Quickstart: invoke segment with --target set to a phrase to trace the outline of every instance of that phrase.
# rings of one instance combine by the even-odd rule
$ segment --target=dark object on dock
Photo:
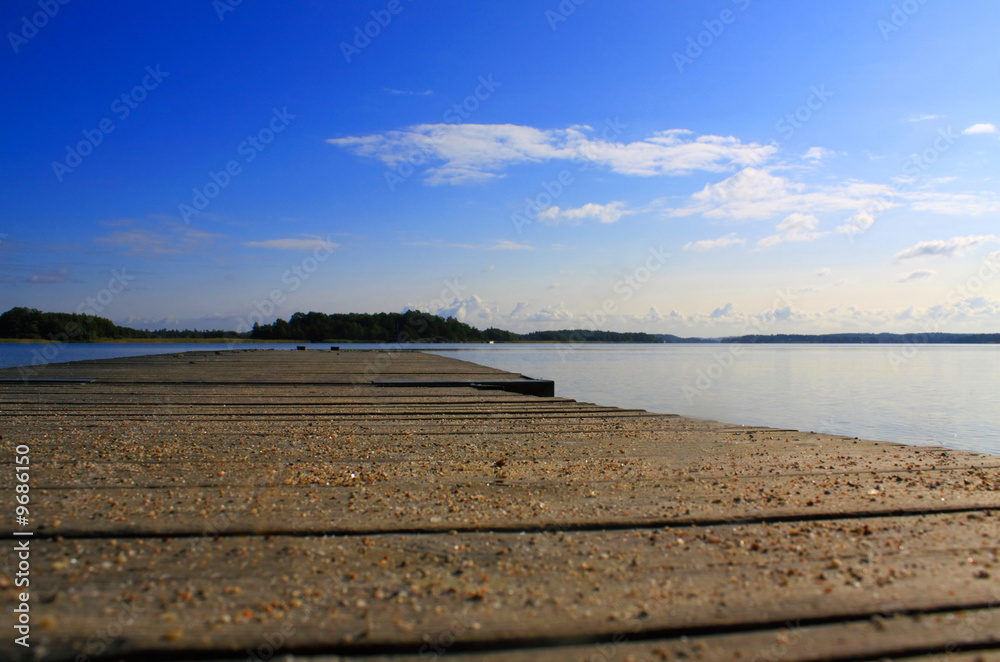
[[[538,379],[525,378],[523,379],[482,380],[373,380],[373,385],[381,387],[410,387],[433,388],[460,387],[470,387],[482,390],[498,390],[525,395],[531,395],[539,397],[554,397],[554,381]]]
[[[297,346],[297,350],[301,351],[305,351],[306,350],[306,346],[300,346]]]

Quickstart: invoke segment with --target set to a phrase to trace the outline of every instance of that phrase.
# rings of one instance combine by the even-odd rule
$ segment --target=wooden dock
[[[430,660],[807,660],[917,659],[1000,660],[1000,457],[786,430],[751,428],[465,385],[524,378],[467,362],[414,352],[236,350],[56,364],[30,371],[0,370],[0,443],[6,523],[0,565],[0,660]],[[14,611],[19,602],[14,511],[15,448],[30,447],[30,649],[15,644]],[[373,382],[438,381],[418,388]]]

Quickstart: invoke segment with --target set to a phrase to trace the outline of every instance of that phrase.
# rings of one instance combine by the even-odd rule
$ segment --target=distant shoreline
[[[308,342],[306,341],[280,340],[267,340],[232,338],[144,338],[77,340],[64,341],[39,338],[30,339],[20,338],[0,338],[0,344],[61,344],[65,343],[74,344],[203,344],[260,344],[285,343],[290,344]]]
[[[592,345],[596,344],[629,345],[724,344],[747,345],[758,344],[811,345],[835,344],[842,345],[892,345],[896,344],[983,345],[1000,344],[1000,334],[832,334],[809,336],[751,336],[712,338],[674,338],[660,342],[646,342],[603,340],[519,340],[488,342],[484,341],[455,341],[415,340],[401,343],[360,340],[343,340],[333,339],[319,341],[300,339],[204,338],[111,338],[88,340],[58,340],[39,338],[0,338],[0,344],[72,344],[76,345],[101,344],[224,344],[240,345],[275,344],[294,345],[298,344],[347,345],[359,344],[376,345],[439,344],[479,346],[536,344],[551,345]],[[854,338],[839,337],[833,340],[832,336],[858,336]]]
[[[492,327],[482,330],[450,317],[446,318],[414,310],[403,313],[294,313],[287,322],[280,318],[269,324],[256,324],[244,332],[220,329],[148,330],[118,326],[109,319],[83,314],[55,313],[15,306],[0,316],[0,343],[79,343],[252,344],[256,343],[371,344],[486,344],[490,343],[619,344],[1000,344],[1000,333],[876,333],[847,332],[820,334],[749,334],[711,338],[678,336],[673,334],[589,329],[559,329],[517,333]]]

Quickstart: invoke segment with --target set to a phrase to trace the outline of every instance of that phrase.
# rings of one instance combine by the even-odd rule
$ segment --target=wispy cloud
[[[813,146],[803,155],[803,159],[816,162],[836,155],[835,151],[823,147]]]
[[[540,213],[538,217],[539,221],[550,224],[566,223],[571,224],[579,224],[582,220],[593,218],[603,223],[615,223],[624,215],[632,213],[623,209],[625,203],[617,201],[603,205],[595,203],[589,203],[581,207],[573,209],[562,209],[557,206],[553,206]]]
[[[737,245],[741,245],[745,244],[745,239],[738,237],[736,233],[731,234],[715,239],[709,239],[686,243],[682,250],[703,251]]]
[[[948,215],[979,216],[989,213],[1000,212],[1000,200],[994,192],[960,193],[932,192],[915,191],[904,195],[914,210]]]
[[[942,118],[942,115],[932,114],[927,114],[923,115],[912,116],[906,119],[906,121],[911,122],[919,122],[933,120]]]
[[[486,243],[474,244],[468,243],[446,242],[439,240],[426,240],[422,241],[417,241],[407,242],[410,246],[425,247],[447,248],[465,250],[485,250],[508,251],[527,251],[534,250],[534,247],[526,243],[520,243],[508,240],[497,240],[491,243]]]
[[[925,256],[943,256],[948,257],[961,256],[967,251],[986,243],[1000,240],[997,235],[973,235],[961,237],[956,237],[946,240],[933,240],[921,242],[896,254],[895,259],[899,260],[910,259]]]
[[[32,275],[28,278],[28,282],[34,284],[57,284],[70,282],[71,278],[67,269],[63,268],[55,270],[45,270]]]
[[[729,302],[722,307],[716,309],[708,316],[712,319],[716,319],[732,317],[735,313],[735,308],[733,303]]]
[[[900,274],[896,281],[899,283],[903,283],[924,280],[928,279],[934,276],[936,272],[932,270],[917,270],[919,271],[914,271],[907,274]]]
[[[95,243],[124,250],[127,255],[166,256],[192,253],[208,248],[220,235],[196,229],[175,221],[163,221],[155,223],[130,219],[125,219],[106,223],[112,227],[121,228],[108,235],[93,238]]]
[[[534,248],[528,244],[505,240],[501,240],[486,248],[490,250],[515,251],[534,250]]]
[[[997,133],[997,129],[995,125],[990,123],[979,123],[971,126],[962,131],[962,135],[987,134],[992,134]]]
[[[821,232],[815,231],[819,224],[819,219],[814,215],[797,212],[786,217],[776,228],[780,232],[758,240],[757,248],[765,248],[772,247],[784,242],[805,242],[814,240],[828,235],[830,232]]]
[[[767,161],[776,151],[776,146],[753,143],[744,144],[738,138],[710,135],[694,136],[691,131],[679,129],[658,132],[646,139],[630,143],[614,142],[594,138],[590,127],[580,125],[562,129],[540,129],[528,126],[467,124],[424,124],[378,134],[330,139],[329,143],[347,149],[360,156],[378,159],[392,168],[416,153],[424,154],[430,164],[426,182],[431,185],[479,182],[502,176],[503,171],[512,165],[560,160],[584,161],[606,167],[616,173],[635,176],[680,175],[698,171],[724,172],[736,168]]]
[[[708,218],[717,218],[743,220],[764,219],[795,212],[810,214],[829,212],[857,212],[876,199],[883,200],[883,209],[901,205],[892,201],[893,191],[889,186],[852,180],[837,185],[809,186],[772,173],[769,168],[750,167],[716,184],[710,184],[691,196],[685,206],[665,210],[669,216],[686,216],[700,214]]]
[[[428,96],[432,95],[433,91],[429,89],[421,91],[404,90],[400,90],[386,87],[382,90],[388,94],[399,95],[405,95]]]
[[[318,248],[324,248],[328,250],[334,250],[340,248],[339,244],[328,239],[324,239],[319,237],[300,237],[298,238],[281,238],[268,240],[244,242],[242,245],[247,247],[297,251],[312,251]]]

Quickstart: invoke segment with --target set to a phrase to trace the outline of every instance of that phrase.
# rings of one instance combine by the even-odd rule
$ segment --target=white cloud
[[[735,232],[730,234],[716,239],[707,240],[701,240],[687,243],[683,248],[683,250],[703,251],[736,245],[744,245],[745,239],[739,238]]]
[[[499,318],[499,307],[495,304],[486,303],[479,297],[474,295],[464,299],[445,302],[438,300],[433,302],[425,308],[407,306],[404,311],[412,309],[423,310],[444,318],[452,317],[463,322],[481,325],[489,325],[491,321]]]
[[[830,232],[815,232],[820,220],[814,215],[797,212],[786,217],[777,227],[779,233],[758,240],[758,248],[765,248],[774,246],[784,242],[802,242],[811,241],[828,235]]]
[[[712,319],[716,319],[732,317],[735,311],[734,308],[734,304],[730,302],[719,308],[717,308],[708,316]]]
[[[971,126],[962,131],[962,135],[987,134],[992,134],[997,132],[996,126],[990,123],[979,123]]]
[[[917,270],[919,271],[914,271],[908,274],[901,274],[896,280],[896,282],[903,283],[924,280],[928,279],[934,276],[936,272],[932,270]]]
[[[956,176],[942,176],[927,180],[927,185],[932,187],[941,184],[951,183],[957,181],[959,178]]]
[[[900,260],[926,256],[943,256],[950,257],[963,255],[966,251],[988,242],[997,242],[1000,238],[994,235],[971,235],[963,237],[956,237],[946,240],[934,240],[921,242],[896,254],[895,259]]]
[[[832,156],[836,155],[836,152],[822,147],[814,146],[809,149],[803,156],[804,159],[814,161],[819,161]]]
[[[987,191],[976,193],[949,193],[920,191],[904,194],[905,198],[911,201],[911,208],[916,211],[921,211],[949,215],[978,216],[988,213],[1000,212],[1000,200],[995,193]]]
[[[517,251],[534,250],[534,247],[526,243],[520,243],[508,240],[497,240],[492,243],[476,244],[459,243],[455,242],[447,243],[437,239],[435,240],[414,241],[408,242],[410,246],[425,247],[448,248],[466,250],[486,250]]]
[[[520,243],[508,240],[500,240],[491,245],[487,246],[487,250],[514,251],[518,251],[535,250],[531,245],[524,243]]]
[[[341,246],[335,242],[317,237],[301,237],[299,238],[283,238],[259,241],[243,242],[243,246],[255,248],[265,248],[281,250],[304,251],[312,251],[318,248],[323,248],[327,250],[335,250]]]
[[[521,332],[543,329],[596,328],[619,331],[645,331],[653,333],[675,333],[679,335],[711,337],[752,333],[820,333],[876,330],[902,332],[918,331],[917,322],[934,319],[936,327],[945,323],[949,330],[974,332],[992,330],[1000,313],[1000,302],[981,295],[922,309],[908,302],[905,309],[882,309],[843,305],[811,310],[786,305],[773,307],[753,313],[740,312],[739,301],[728,302],[708,312],[687,312],[674,309],[664,315],[653,305],[631,312],[621,312],[596,319],[586,303],[578,301],[579,309],[557,300],[535,302],[517,301],[511,311],[511,302],[503,304],[474,296],[462,299],[439,301],[417,308],[444,316],[451,316],[481,328],[495,326]],[[850,279],[842,284],[863,285],[859,279]],[[558,291],[548,290],[548,296],[557,297]]]
[[[584,319],[580,316],[575,314],[561,302],[557,304],[541,308],[536,312],[523,318],[525,322],[532,324],[553,325],[557,326],[561,325],[565,325],[576,320],[578,321]]]
[[[832,186],[808,186],[774,174],[767,168],[749,167],[717,184],[710,184],[691,196],[686,206],[666,210],[669,216],[685,216],[700,214],[708,218],[718,218],[746,220],[771,218],[780,214],[799,212],[810,214],[829,212],[858,212],[877,199],[881,208],[892,208],[902,204],[891,201],[894,196],[892,187],[853,180]]]
[[[832,274],[832,269],[824,267],[816,270],[815,275],[820,277],[824,277],[828,276]]]
[[[658,311],[656,307],[650,307],[649,311],[643,318],[643,320],[650,323],[655,323],[664,321],[664,316]]]
[[[776,228],[783,231],[788,235],[794,237],[805,237],[805,240],[812,240],[810,231],[815,229],[818,225],[819,219],[813,215],[796,212],[785,218]]]
[[[28,282],[34,284],[59,284],[69,282],[71,279],[68,270],[64,268],[56,270],[46,270],[33,274],[28,278]]]
[[[939,119],[943,116],[939,115],[933,114],[927,114],[919,116],[913,116],[909,117],[906,121],[911,122],[918,122]]]
[[[874,215],[867,210],[861,210],[848,219],[845,223],[836,227],[838,233],[851,235],[866,231],[875,221]]]
[[[624,215],[632,213],[623,209],[624,203],[617,201],[603,205],[595,203],[589,203],[581,207],[573,209],[562,209],[557,206],[550,207],[539,214],[538,218],[542,223],[557,224],[563,222],[571,224],[579,224],[583,219],[593,218],[602,223],[615,223]]]
[[[612,142],[591,138],[592,128],[584,126],[574,126],[564,129],[542,129],[517,125],[447,124],[424,124],[377,134],[330,139],[329,143],[347,149],[360,156],[378,159],[391,168],[407,161],[429,162],[427,183],[433,185],[482,181],[498,177],[507,167],[518,164],[562,160],[582,161],[605,166],[617,173],[637,176],[678,175],[698,171],[721,172],[765,161],[777,150],[776,146],[753,143],[743,144],[738,138],[709,135],[693,137],[690,131],[677,129],[659,132],[646,139],[630,143]]]

